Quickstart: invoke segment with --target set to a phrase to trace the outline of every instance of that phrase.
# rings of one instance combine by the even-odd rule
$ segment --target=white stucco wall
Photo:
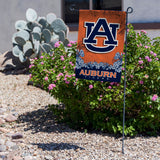
[[[12,48],[12,43],[11,41],[13,33],[17,32],[16,31],[14,26],[16,21],[19,20],[23,20],[27,19],[25,17],[26,11],[28,8],[32,8],[36,11],[39,16],[45,16],[49,13],[52,12],[56,14],[58,16],[56,17],[61,17],[61,0],[0,0],[0,21],[1,19],[0,28],[0,38],[1,36],[0,43],[0,53],[2,53],[8,50],[11,50]]]
[[[160,22],[160,15],[159,17],[160,9],[160,0],[123,0],[123,10],[126,11],[128,6],[133,8],[133,13],[129,15],[129,22],[133,23],[137,23]]]

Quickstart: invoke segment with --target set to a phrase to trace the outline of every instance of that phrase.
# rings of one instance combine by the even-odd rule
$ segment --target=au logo
[[[99,18],[96,23],[94,22],[85,22],[86,32],[86,36],[83,40],[83,42],[88,50],[95,53],[102,53],[100,54],[111,52],[117,45],[118,47],[117,32],[118,28],[119,30],[119,23],[110,23],[108,24],[107,20],[104,18]],[[97,39],[95,39],[99,37],[105,37],[105,39],[103,43],[103,46],[96,46],[97,44]]]

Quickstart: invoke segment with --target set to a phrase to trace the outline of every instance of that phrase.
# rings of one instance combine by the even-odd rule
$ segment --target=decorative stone
[[[4,139],[0,139],[0,145],[4,145],[5,141]]]
[[[19,146],[17,145],[15,145],[11,147],[11,150],[18,150],[19,148]]]
[[[12,139],[18,139],[23,138],[23,135],[21,133],[17,133],[12,135]]]
[[[24,160],[33,160],[33,157],[31,156],[28,156],[24,157]]]
[[[6,113],[6,108],[0,108],[0,114],[4,114],[5,111]]]
[[[8,131],[9,132],[5,135],[8,137],[11,137],[12,135],[13,134]]]
[[[22,160],[23,158],[19,156],[15,156],[14,155],[13,160]]]
[[[6,116],[5,119],[7,122],[13,122],[17,120],[17,117],[16,117],[11,114],[10,114]]]
[[[7,133],[10,131],[2,127],[0,127],[0,132]]]
[[[14,152],[10,152],[7,156],[7,160],[22,160],[23,158],[19,156],[14,154]]]
[[[1,118],[0,119],[0,125],[4,124],[5,122],[5,120]]]
[[[4,145],[0,145],[0,152],[5,152],[6,150],[6,146]]]
[[[45,160],[52,160],[54,158],[50,155],[46,155],[45,158]]]
[[[15,144],[16,146],[16,143],[9,141],[7,141],[6,144],[7,148],[8,146],[9,148],[14,146]]]

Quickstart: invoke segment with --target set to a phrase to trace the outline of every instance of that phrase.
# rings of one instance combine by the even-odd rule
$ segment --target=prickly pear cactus
[[[22,20],[20,20],[16,21],[15,26],[17,32],[13,34],[12,40],[13,46],[12,52],[15,57],[19,57],[19,58],[22,63],[29,59],[37,57],[40,57],[41,53],[46,52],[44,53],[52,54],[51,49],[55,48],[54,47],[54,44],[58,41],[64,42],[64,45],[67,45],[69,42],[68,38],[67,40],[67,35],[69,31],[68,27],[66,25],[62,19],[55,17],[57,16],[53,13],[49,13],[46,17],[38,17],[36,11],[30,8],[26,10],[26,21]]]

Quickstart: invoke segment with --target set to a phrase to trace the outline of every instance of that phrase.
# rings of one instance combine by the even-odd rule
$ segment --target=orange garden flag
[[[79,17],[79,21],[78,44],[78,51],[76,57],[76,77],[79,78],[91,80],[106,81],[116,82],[120,82],[121,77],[122,63],[122,57],[124,45],[125,26],[126,22],[126,12],[118,11],[93,10],[80,10]]]

